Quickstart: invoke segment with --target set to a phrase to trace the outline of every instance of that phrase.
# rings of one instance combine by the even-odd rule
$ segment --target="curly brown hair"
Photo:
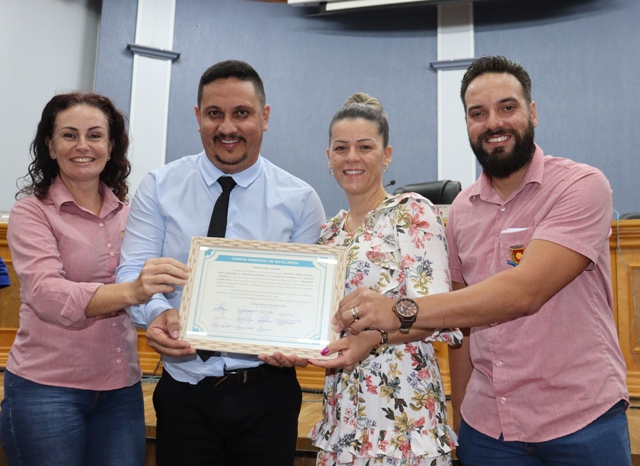
[[[22,196],[33,195],[42,200],[47,196],[49,188],[59,172],[59,167],[57,162],[51,158],[48,144],[52,137],[57,116],[62,111],[77,105],[88,105],[101,110],[106,117],[109,127],[109,138],[113,145],[110,158],[100,176],[100,180],[108,186],[120,201],[126,202],[128,191],[128,184],[126,180],[131,170],[131,166],[127,156],[129,139],[126,128],[126,118],[115,106],[109,98],[95,93],[74,92],[54,96],[45,106],[33,141],[30,146],[32,161],[28,168],[28,174],[23,177],[26,181],[25,186],[16,193],[16,199]]]

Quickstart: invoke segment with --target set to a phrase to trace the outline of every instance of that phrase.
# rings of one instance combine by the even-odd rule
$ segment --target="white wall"
[[[44,105],[54,94],[71,90],[93,90],[101,6],[101,0],[0,0],[0,211],[9,211],[15,200],[16,180],[25,175],[30,162],[29,147]]]

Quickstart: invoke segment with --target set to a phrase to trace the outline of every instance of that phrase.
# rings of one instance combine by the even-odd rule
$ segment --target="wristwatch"
[[[400,298],[394,305],[392,309],[399,319],[401,324],[399,331],[402,333],[408,333],[416,319],[419,308],[418,304],[413,300],[409,298]]]

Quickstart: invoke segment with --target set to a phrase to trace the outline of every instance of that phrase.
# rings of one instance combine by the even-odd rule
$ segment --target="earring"
[[[107,158],[107,160],[108,162],[111,158],[110,154]]]
[[[388,170],[388,164],[384,164],[383,167],[383,171],[385,174]]]
[[[50,158],[54,160],[56,159],[56,158],[55,154],[50,154]]]
[[[330,165],[328,167],[329,173],[332,177],[334,175],[332,167]]]

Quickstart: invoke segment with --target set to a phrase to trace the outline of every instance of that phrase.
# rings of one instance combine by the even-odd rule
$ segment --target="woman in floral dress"
[[[458,329],[430,330],[410,329],[408,333],[387,333],[374,329],[369,329],[356,335],[347,334],[324,350],[322,354],[341,353],[336,360],[310,360],[312,364],[329,369],[325,384],[322,420],[313,428],[310,436],[319,450],[317,465],[351,465],[438,466],[451,464],[450,453],[456,442],[456,435],[448,426],[444,391],[432,341],[442,341],[454,345],[461,342],[462,335]],[[388,121],[380,103],[366,94],[359,93],[352,95],[333,118],[330,127],[329,170],[346,194],[350,209],[339,213],[324,225],[319,243],[348,246],[348,272],[345,291],[346,295],[363,285],[392,298],[415,297],[449,291],[450,281],[444,228],[437,209],[429,201],[413,192],[390,197],[383,188],[382,177],[392,159],[392,149],[388,142]]]

